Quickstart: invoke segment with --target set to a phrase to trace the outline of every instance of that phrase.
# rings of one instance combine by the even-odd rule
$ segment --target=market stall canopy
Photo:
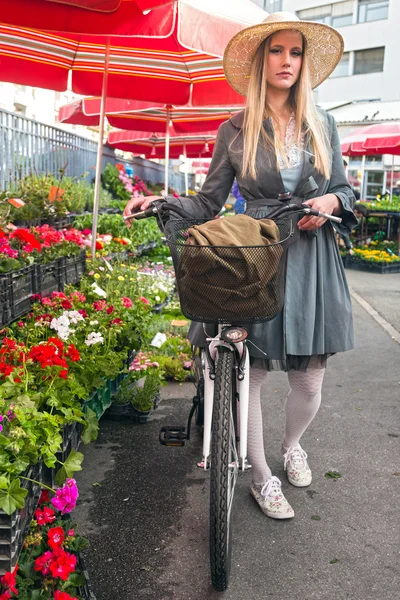
[[[178,107],[130,100],[107,98],[106,103],[106,115],[110,125],[115,128],[156,133],[165,133],[167,118],[176,134],[184,134],[217,131],[220,125],[241,110],[243,107],[200,107],[196,109],[187,107]],[[101,98],[84,98],[70,103],[61,107],[58,116],[58,121],[65,124],[93,126],[99,126]]]
[[[66,34],[0,24],[0,45],[1,81],[65,91],[68,85],[69,70],[72,72],[71,83],[73,92],[82,95],[102,95],[104,72],[108,72],[107,97],[134,99],[165,104],[201,106],[243,105],[243,98],[231,88],[225,78],[221,59],[224,49],[232,34],[251,22],[256,24],[267,15],[249,0],[201,0],[179,0],[181,2],[151,11],[146,17],[155,18],[154,25],[160,22],[156,17],[164,10],[171,11],[173,26],[165,36],[140,35],[136,37],[125,37]],[[230,11],[232,3],[242,7],[241,13]],[[16,17],[22,11],[15,11]]]
[[[0,0],[0,21],[5,24],[42,30],[81,34],[150,37],[168,37],[176,28],[179,21],[179,42],[188,48],[194,48],[221,56],[228,40],[237,32],[245,27],[261,22],[268,14],[249,0],[181,0],[173,2],[164,0],[80,0],[57,2],[49,0]]]
[[[115,131],[110,133],[107,140],[107,144],[117,149],[130,152],[137,155],[144,155],[148,158],[166,158],[166,153],[167,141],[166,137],[154,135],[148,136],[144,136],[142,132],[126,131]],[[202,156],[207,157],[211,157],[215,142],[216,136],[209,134],[187,136],[170,135],[169,142],[169,158],[179,158],[182,154],[189,158]]]
[[[347,156],[356,155],[372,155],[381,154],[400,155],[400,122],[388,122],[386,123],[379,123],[358,129],[352,134],[342,139],[341,144],[342,153]]]

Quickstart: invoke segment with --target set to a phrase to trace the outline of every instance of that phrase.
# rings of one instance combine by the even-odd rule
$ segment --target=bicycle
[[[203,425],[203,469],[210,469],[210,519],[209,528],[210,568],[212,585],[218,591],[227,590],[231,569],[232,543],[232,508],[235,486],[239,471],[243,472],[251,467],[247,462],[247,437],[249,390],[249,371],[250,365],[246,325],[269,320],[275,317],[283,307],[285,251],[290,240],[294,234],[294,224],[290,214],[310,214],[341,223],[341,218],[320,212],[304,204],[291,203],[292,195],[286,194],[281,197],[282,203],[267,216],[274,221],[279,229],[280,241],[266,246],[228,247],[192,246],[190,252],[196,252],[201,265],[201,255],[223,248],[225,260],[238,258],[237,251],[242,250],[244,258],[253,261],[263,273],[274,267],[276,271],[266,287],[263,305],[258,308],[242,308],[240,318],[231,318],[236,307],[231,307],[229,319],[214,305],[200,315],[196,311],[196,302],[182,284],[182,266],[184,253],[188,252],[187,231],[190,226],[201,224],[207,220],[190,219],[184,211],[167,202],[156,202],[146,210],[127,217],[139,219],[157,216],[163,224],[163,217],[174,214],[181,218],[170,219],[162,227],[173,258],[182,313],[191,320],[202,322],[206,336],[206,347],[202,349],[197,363],[198,379],[198,389],[188,419],[187,429],[182,426],[166,426],[161,428],[159,438],[161,444],[168,446],[183,446],[190,438],[193,415],[197,425]],[[206,334],[208,323],[218,324],[218,333],[214,336]],[[198,285],[200,290],[202,282],[199,277]],[[194,280],[197,273],[192,273]]]

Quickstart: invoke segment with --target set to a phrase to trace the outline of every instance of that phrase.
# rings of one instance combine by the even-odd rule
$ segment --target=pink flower
[[[146,298],[142,296],[139,300],[145,304],[146,305],[150,304],[149,303],[149,300]]]
[[[56,490],[56,496],[52,498],[52,503],[56,509],[61,511],[62,515],[71,512],[75,508],[77,499],[79,495],[77,486],[75,480],[68,478],[64,485],[61,489]]]
[[[131,308],[133,305],[133,303],[131,299],[127,297],[122,297],[121,301],[123,306],[126,308]]]
[[[82,235],[90,235],[92,233],[91,229],[85,228],[87,229],[82,230]]]

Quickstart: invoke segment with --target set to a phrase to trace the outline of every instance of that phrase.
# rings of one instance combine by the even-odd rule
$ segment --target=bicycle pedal
[[[171,447],[183,447],[187,438],[187,434],[184,426],[164,426],[160,429],[159,436],[159,442],[163,445]]]

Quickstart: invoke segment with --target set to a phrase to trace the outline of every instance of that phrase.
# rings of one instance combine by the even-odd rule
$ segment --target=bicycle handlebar
[[[326,219],[340,224],[343,220],[339,217],[322,212],[312,208],[304,203],[300,206],[294,203],[289,203],[278,207],[269,214],[267,218],[276,219],[287,213],[303,213],[306,215],[311,215]],[[170,212],[174,212],[179,216],[183,218],[189,218],[192,216],[182,209],[174,205],[164,201],[154,201],[146,210],[137,212],[127,216],[123,216],[124,220],[137,219],[145,219],[159,214],[162,215]]]

